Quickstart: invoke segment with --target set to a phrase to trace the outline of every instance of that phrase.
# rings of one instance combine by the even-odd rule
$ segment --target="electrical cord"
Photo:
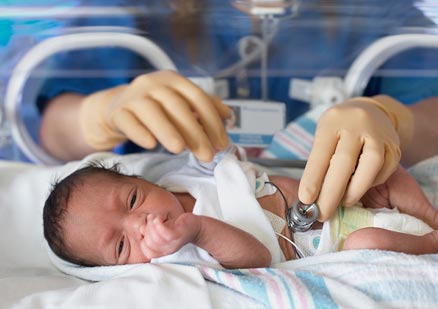
[[[280,233],[276,232],[275,233],[276,235],[282,238],[291,244],[295,250],[296,254],[298,258],[302,258],[306,257],[304,253],[303,252],[293,240]],[[265,184],[269,184],[276,188],[278,190],[282,197],[285,203],[285,215],[287,216],[289,208],[286,197],[285,196],[281,189],[274,183],[270,181],[266,181]],[[288,228],[289,228],[292,235],[294,235],[294,233],[290,228],[288,224]]]

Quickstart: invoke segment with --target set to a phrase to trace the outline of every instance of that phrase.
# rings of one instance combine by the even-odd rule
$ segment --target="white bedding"
[[[228,271],[179,265],[142,265],[131,268],[118,277],[97,283],[91,283],[62,274],[52,266],[48,258],[42,233],[42,207],[46,196],[55,177],[61,177],[77,168],[82,162],[75,162],[59,167],[49,167],[30,165],[22,163],[0,162],[0,308],[77,308],[81,307],[126,308],[148,307],[157,308],[197,308],[292,307],[341,307],[438,307],[438,255],[414,256],[378,251],[368,251],[344,252],[282,263],[273,268],[256,270]],[[147,171],[151,181],[155,181],[160,173],[173,169],[183,163],[185,155],[168,161],[165,155],[132,155],[121,157],[106,153],[92,156],[86,159],[121,160],[129,172]],[[417,166],[410,171],[420,182],[431,200],[436,204],[438,197],[438,156]]]

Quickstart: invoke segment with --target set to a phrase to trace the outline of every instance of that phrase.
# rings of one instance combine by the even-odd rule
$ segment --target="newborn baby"
[[[286,210],[297,199],[298,181],[289,177],[263,174],[256,166],[248,162],[240,161],[232,154],[226,154],[213,165],[206,167],[191,157],[187,165],[164,176],[155,184],[136,176],[123,175],[115,167],[107,168],[97,164],[91,164],[76,171],[55,185],[44,206],[44,233],[52,251],[60,258],[76,264],[85,266],[172,262],[211,265],[220,265],[227,268],[243,268],[266,267],[274,263],[297,258],[297,250],[309,252],[309,249],[299,249],[306,239],[305,235],[292,235],[285,219]],[[375,222],[366,214],[366,224],[359,223],[356,231],[341,228],[344,232],[329,238],[329,245],[324,245],[324,229],[314,253],[323,247],[332,250],[367,249],[383,249],[416,254],[437,253],[438,249],[437,233],[438,221],[437,213],[427,199],[414,179],[401,167],[385,183],[369,190],[362,200],[363,207],[370,209],[385,209],[384,222],[388,210],[398,209],[402,214],[394,212],[404,222],[414,222],[414,229],[405,232],[390,228],[374,227]],[[337,217],[323,225],[333,225],[335,221],[342,225],[342,218]],[[350,208],[339,208],[338,214],[350,213]],[[313,225],[314,231],[322,228],[322,222]],[[298,242],[298,250],[287,239]],[[374,218],[374,210],[368,212]],[[356,207],[360,212],[365,208]]]

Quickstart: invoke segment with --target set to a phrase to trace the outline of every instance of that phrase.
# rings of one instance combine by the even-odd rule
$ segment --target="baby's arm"
[[[144,240],[141,245],[142,250],[145,255],[150,258],[155,258],[174,253],[187,243],[192,243],[208,252],[226,268],[249,268],[266,267],[270,265],[271,259],[271,255],[268,249],[260,242],[256,238],[242,230],[210,217],[195,215],[191,213],[184,213],[175,220],[167,220],[156,215],[149,215],[147,219],[148,222]]]

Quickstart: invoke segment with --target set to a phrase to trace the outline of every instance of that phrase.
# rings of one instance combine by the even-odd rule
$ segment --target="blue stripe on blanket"
[[[203,266],[197,266],[206,280],[219,284],[254,300],[267,308],[271,308],[267,288],[262,277],[254,276],[249,276],[245,270],[231,270],[210,268]]]
[[[304,116],[299,118],[298,118],[296,122],[300,127],[308,133],[313,136],[314,135],[316,130],[317,122],[313,119]]]
[[[312,296],[313,301],[315,305],[315,308],[338,308],[338,305],[334,301],[330,295],[330,291],[328,289],[326,285],[323,277],[308,272],[298,271],[294,274],[300,279],[302,283],[304,283],[310,292]]]
[[[275,270],[271,269],[266,269],[267,273],[269,273],[276,277],[282,284],[284,288],[285,289],[289,304],[293,304],[293,297],[291,293],[291,290],[288,283],[285,279],[284,275]]]
[[[295,121],[291,123],[284,129],[276,133],[270,145],[264,151],[261,156],[263,157],[274,158],[301,159],[306,159],[309,155],[313,142],[313,138],[316,128],[316,124],[315,120],[306,116],[302,116]]]
[[[274,140],[271,144],[268,149],[264,150],[262,157],[269,158],[285,158],[293,160],[303,159],[302,156],[299,156],[292,152],[288,149],[282,146],[281,144]]]
[[[331,296],[329,291],[322,277],[308,272],[294,272],[289,270],[269,268],[257,269],[231,270],[210,268],[203,266],[197,266],[206,280],[219,284],[254,300],[260,304],[270,308],[296,308],[306,307],[325,308],[338,308]]]
[[[266,306],[269,304],[269,299],[266,287],[260,278],[249,276],[248,275],[236,270],[232,272],[235,275],[239,274],[239,280],[245,295],[253,297],[257,294],[257,300]]]

